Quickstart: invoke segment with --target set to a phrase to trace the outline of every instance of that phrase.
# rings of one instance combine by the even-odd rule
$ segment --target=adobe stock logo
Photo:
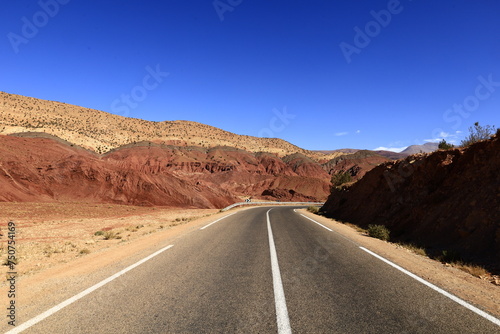
[[[144,101],[147,97],[149,92],[154,90],[159,87],[159,86],[169,74],[168,72],[161,72],[159,63],[154,70],[151,66],[147,66],[145,69],[148,74],[143,77],[141,85],[137,85],[132,88],[128,94],[121,94],[120,98],[114,100],[111,105],[111,112],[118,115],[124,116],[128,116],[131,109],[137,108],[140,102]]]
[[[296,115],[290,114],[287,111],[286,105],[284,108],[283,106],[283,111],[279,111],[277,108],[273,109],[273,113],[275,116],[270,119],[269,123],[269,127],[261,129],[258,134],[259,137],[268,138],[274,138],[276,133],[284,131],[287,126],[291,123],[291,120],[295,119]]]
[[[38,3],[41,9],[32,16],[31,20],[25,16],[21,17],[22,25],[20,35],[13,32],[8,33],[7,36],[15,54],[19,53],[19,48],[21,44],[28,44],[30,40],[36,37],[40,29],[46,26],[50,20],[50,18],[54,18],[59,12],[60,6],[68,4],[71,0],[40,0]]]
[[[349,65],[352,61],[353,54],[358,54],[371,43],[372,39],[376,37],[381,33],[382,29],[388,27],[392,20],[393,16],[401,13],[404,9],[399,0],[389,0],[387,4],[387,9],[383,9],[377,12],[373,10],[369,14],[375,19],[366,23],[363,30],[356,25],[353,29],[355,33],[352,44],[341,42],[339,46],[345,59]]]
[[[462,120],[469,117],[471,112],[475,111],[480,107],[481,101],[484,101],[490,98],[500,86],[500,81],[493,81],[493,74],[489,74],[487,78],[481,75],[476,78],[480,82],[476,87],[473,94],[465,97],[462,104],[458,103],[453,104],[453,108],[447,109],[443,115],[443,120],[449,123],[455,123],[452,127],[453,129],[457,129],[461,126]]]
[[[233,12],[236,7],[240,5],[243,1],[244,0],[214,0],[212,4],[221,22],[224,21],[224,14],[227,12]]]
[[[491,73],[486,77],[482,75],[477,77],[478,84],[476,86],[473,94],[466,96],[461,103],[454,103],[452,107],[446,110],[443,114],[442,118],[447,123],[453,123],[451,127],[452,129],[456,130],[460,128],[464,119],[467,119],[471,114],[479,109],[482,103],[491,98],[500,87],[500,81],[494,81],[493,74]],[[440,134],[446,132],[441,128],[435,128],[432,133],[432,138],[436,138],[440,137]]]

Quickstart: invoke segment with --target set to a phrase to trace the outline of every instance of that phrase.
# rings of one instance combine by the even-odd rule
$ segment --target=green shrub
[[[442,139],[441,143],[440,141],[438,147],[438,148],[444,150],[446,150],[454,148],[454,145],[449,143],[447,143],[445,139]]]
[[[331,181],[332,185],[336,187],[346,183],[351,182],[352,178],[351,174],[349,172],[345,171],[341,171],[336,173],[332,176]]]
[[[94,233],[95,236],[99,236],[104,235],[104,231],[98,231]]]
[[[368,228],[368,233],[370,237],[372,237],[387,241],[390,239],[390,232],[388,228],[382,225],[369,225]]]
[[[115,232],[110,230],[111,231],[105,231],[103,235],[105,241],[106,240],[110,240],[118,237],[116,233]]]
[[[315,206],[310,206],[306,209],[310,212],[316,214],[318,214],[319,210],[319,207]]]

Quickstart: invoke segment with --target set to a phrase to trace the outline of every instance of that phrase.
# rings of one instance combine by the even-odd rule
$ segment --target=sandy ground
[[[1,258],[3,263],[7,255],[7,224],[9,220],[16,222],[16,250],[19,262],[15,269],[17,273],[15,285],[16,323],[18,325],[45,311],[119,271],[158,250],[163,244],[192,231],[226,214],[216,210],[134,207],[130,206],[75,203],[56,204],[52,203],[0,203],[0,214],[1,230],[4,235],[0,239],[2,251]],[[9,286],[6,274],[10,269],[2,264],[0,268],[0,306],[3,310],[12,299],[8,297]],[[120,238],[105,240],[103,235],[94,235],[98,231],[111,231]],[[6,321],[0,321],[0,333],[12,328]],[[6,319],[0,312],[2,319]]]
[[[19,263],[17,267],[18,275],[22,277],[29,276],[58,264],[63,263],[122,244],[127,244],[139,237],[174,227],[200,217],[214,214],[219,210],[183,209],[139,207],[119,205],[77,203],[0,203],[0,229],[4,235],[0,239],[0,260],[3,265],[7,257],[7,225],[9,221],[14,221],[16,226],[16,250]],[[0,274],[3,278],[8,270],[8,266],[2,265],[0,269]]]
[[[0,203],[0,226],[4,236],[0,237],[2,263],[6,257],[6,225],[9,220],[16,221],[17,254],[20,260],[16,268],[18,273],[16,298],[18,325],[92,285],[152,253],[167,242],[198,229],[202,226],[227,214],[212,210],[134,207],[128,206],[73,203],[60,204]],[[428,258],[415,254],[400,246],[371,238],[346,225],[301,210],[301,212],[326,225],[359,245],[363,246],[497,317],[500,317],[500,287]],[[2,279],[0,283],[0,308],[8,303],[7,292],[8,288],[6,280]],[[104,240],[104,235],[94,235],[98,231],[107,231],[115,235],[114,239]],[[1,265],[1,277],[5,277],[9,267]],[[0,325],[0,332],[7,328],[3,321]]]

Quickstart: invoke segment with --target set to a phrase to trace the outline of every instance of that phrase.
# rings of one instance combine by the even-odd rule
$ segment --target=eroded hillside
[[[220,208],[249,197],[273,200],[294,201],[324,201],[329,193],[329,175],[320,168],[317,174],[301,175],[277,156],[269,153],[253,153],[230,147],[216,147],[208,149],[200,147],[183,147],[144,142],[126,146],[103,155],[84,149],[45,134],[24,134],[20,136],[0,136],[0,201],[75,201],[181,207]]]
[[[0,92],[0,134],[6,134],[22,132],[44,132],[58,137],[80,146],[102,153],[127,144],[144,141],[187,146],[198,146],[208,148],[218,146],[229,146],[252,152],[269,152],[283,156],[299,152],[310,157],[323,157],[322,153],[304,150],[281,139],[273,138],[263,138],[239,135],[203,124],[187,121],[174,121],[154,122],[120,116],[100,111],[67,104]]]
[[[302,149],[283,140],[238,135],[206,125],[185,121],[152,122],[119,116],[91,109],[0,92],[0,197],[0,201],[82,201],[144,205],[157,205],[183,207],[218,208],[246,198],[286,201],[324,201],[330,192],[330,179],[335,173],[347,172],[357,181],[369,170],[388,159],[369,151],[345,152],[313,152]]]
[[[370,224],[378,224],[387,226],[396,240],[417,244],[437,253],[444,250],[456,252],[469,261],[485,264],[494,270],[500,271],[500,201],[500,141],[498,136],[493,139],[477,143],[466,149],[457,149],[413,156],[394,162],[388,162],[372,169],[359,181],[350,187],[334,189],[323,208],[329,216],[366,227]]]

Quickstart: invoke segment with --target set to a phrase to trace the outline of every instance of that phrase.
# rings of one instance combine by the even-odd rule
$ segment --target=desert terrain
[[[70,202],[66,203],[26,203],[2,202],[0,206],[0,230],[3,235],[0,247],[0,257],[5,264],[7,255],[6,239],[7,223],[12,220],[16,225],[16,237],[19,266],[18,273],[22,277],[31,275],[58,264],[74,260],[92,253],[97,253],[105,249],[129,243],[136,238],[172,228],[198,218],[212,215],[219,211],[212,209],[177,209],[158,207],[145,207],[103,204],[94,204]],[[4,277],[8,270],[8,266],[2,265],[0,274]]]
[[[81,107],[0,92],[0,259],[4,265],[0,267],[0,276],[9,272],[7,257],[8,223],[13,221],[16,227],[17,265],[20,285],[25,292],[20,301],[27,305],[30,299],[43,300],[45,291],[57,291],[56,286],[64,281],[75,291],[79,277],[96,273],[107,265],[138,253],[145,254],[160,242],[195,230],[204,224],[224,216],[219,210],[231,204],[245,200],[323,202],[322,214],[335,220],[306,213],[333,228],[339,233],[382,254],[411,271],[484,308],[492,314],[499,315],[500,258],[499,193],[499,137],[476,144],[469,148],[407,155],[351,149],[324,152],[303,150],[283,140],[242,136],[201,124],[184,121],[151,122],[123,117]],[[367,238],[366,231],[340,223],[341,220],[365,228],[372,224],[384,225],[391,230],[391,243]],[[467,273],[439,257],[443,253],[460,254],[459,259],[478,266],[483,271]],[[350,180],[341,186],[332,185],[333,177],[346,174]],[[425,250],[425,257],[410,250],[403,244],[410,244]],[[42,308],[59,299],[54,295],[36,306]],[[34,312],[28,304],[21,312]],[[1,281],[2,289],[6,289],[7,282]]]

